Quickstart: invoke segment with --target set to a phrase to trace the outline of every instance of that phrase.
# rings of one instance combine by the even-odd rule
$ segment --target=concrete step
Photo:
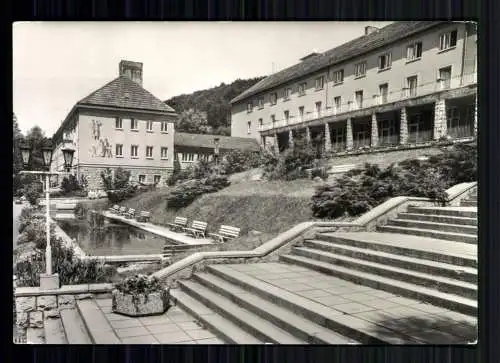
[[[76,305],[85,327],[88,332],[93,344],[121,344],[120,340],[115,333],[112,327],[104,314],[93,299],[86,299],[82,300],[77,300]]]
[[[64,328],[62,322],[60,318],[48,318],[44,320],[45,340],[46,344],[67,344],[67,341]]]
[[[237,325],[208,308],[205,305],[179,289],[171,289],[171,295],[176,304],[192,315],[214,334],[226,342],[234,344],[263,344],[263,342],[245,331],[238,325]]]
[[[417,236],[429,237],[439,239],[460,242],[464,243],[477,244],[477,236],[472,235],[468,234],[464,234],[451,232],[443,232],[436,230],[416,228],[402,227],[386,225],[387,226],[378,226],[377,231],[383,232],[403,234],[407,234]]]
[[[408,257],[403,255],[384,252],[366,248],[362,248],[341,244],[316,240],[305,240],[304,246],[314,249],[328,252],[353,258],[379,263],[383,263],[392,266],[454,279],[475,284],[477,284],[477,268],[460,266],[418,258]]]
[[[442,215],[458,217],[477,218],[477,209],[473,209],[472,207],[427,207],[409,206],[407,210],[408,213],[428,214],[435,215]]]
[[[430,304],[459,312],[466,315],[477,316],[477,301],[469,299],[459,296],[442,292],[429,288],[365,272],[352,270],[341,266],[337,266],[327,263],[304,257],[292,255],[284,255],[280,257],[284,261],[312,269],[330,275],[365,286],[367,286],[406,297],[430,303]]]
[[[44,328],[34,328],[28,327],[26,333],[26,340],[28,344],[45,344],[44,332]]]
[[[396,344],[413,341],[409,337],[402,335],[370,322],[351,315],[347,315],[343,312],[327,306],[253,277],[241,272],[233,270],[230,265],[209,265],[207,270],[211,273],[235,285],[241,286],[245,290],[264,299],[289,310],[299,316],[301,316],[342,336],[366,344],[379,344],[383,343]],[[386,332],[379,335],[378,332]]]
[[[399,218],[393,219],[388,221],[387,226],[395,226],[402,227],[423,229],[440,231],[445,232],[450,232],[464,234],[469,234],[475,236],[477,236],[478,231],[476,226],[459,225],[457,224],[442,223],[423,221],[403,219],[399,219]]]
[[[442,215],[421,214],[415,213],[400,213],[397,218],[399,219],[412,220],[432,222],[441,223],[454,224],[458,224],[468,226],[477,226],[477,218],[458,217]]]
[[[466,207],[477,207],[477,200],[471,200],[468,199],[460,201],[460,205]]]
[[[263,301],[262,296],[250,293],[249,291],[242,288],[210,273],[201,273],[195,275],[195,280],[212,290],[229,299],[243,308],[250,311],[263,318],[304,342],[311,344],[357,344],[359,343],[336,333],[303,317],[297,315],[291,311],[276,304],[270,301]]]
[[[344,233],[336,232],[334,233],[322,233],[316,235],[316,239],[323,241],[394,254],[438,262],[446,263],[459,266],[477,268],[477,246],[463,243],[416,236],[392,233],[370,232],[346,232]]]
[[[86,329],[83,321],[77,309],[75,308],[69,308],[67,309],[61,309],[60,312],[61,320],[65,333],[67,340],[68,344],[92,344],[92,341]]]
[[[477,300],[477,284],[469,283],[448,278],[391,266],[389,263],[379,263],[367,261],[309,248],[299,247],[292,249],[292,254],[295,255],[312,259],[351,269],[406,282],[431,288],[447,293],[461,296],[472,299]]]
[[[305,342],[293,336],[282,329],[272,324],[265,319],[237,305],[227,298],[218,294],[205,286],[195,281],[189,280],[183,280],[178,282],[182,290],[205,305],[219,314],[237,324],[249,333],[265,343],[286,344],[304,344]]]

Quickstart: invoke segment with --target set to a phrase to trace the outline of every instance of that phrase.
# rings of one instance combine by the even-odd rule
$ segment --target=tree
[[[30,170],[44,170],[43,153],[42,148],[48,140],[45,136],[44,132],[38,125],[34,125],[30,130],[26,136],[25,140],[32,149],[30,164]]]
[[[207,122],[206,114],[197,110],[191,108],[180,113],[176,126],[176,130],[183,132],[203,134],[211,133],[212,129]]]
[[[24,137],[21,132],[18,125],[18,121],[16,116],[17,115],[13,114],[13,173],[16,174],[21,171],[23,166],[22,163],[22,158],[20,148],[21,145],[24,140]]]

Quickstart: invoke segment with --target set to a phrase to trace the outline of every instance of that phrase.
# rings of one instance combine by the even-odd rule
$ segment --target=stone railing
[[[304,239],[312,237],[319,232],[352,231],[373,231],[378,224],[384,224],[389,219],[393,218],[399,213],[407,209],[408,205],[416,205],[427,206],[436,204],[433,200],[426,198],[402,197],[395,197],[383,203],[351,222],[334,222],[318,221],[304,222],[297,225],[251,251],[231,251],[197,252],[151,275],[165,281],[168,285],[175,286],[177,279],[189,278],[197,271],[203,270],[207,264],[230,263],[248,263],[266,260],[275,260],[279,254],[288,252],[293,246],[300,245]],[[458,184],[447,190],[449,205],[456,205],[477,186],[477,182]]]

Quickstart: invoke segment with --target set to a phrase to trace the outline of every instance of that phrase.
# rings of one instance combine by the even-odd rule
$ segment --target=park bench
[[[127,213],[126,211],[125,217],[128,219],[136,218],[135,217],[136,210],[132,208],[131,207],[128,211]]]
[[[123,216],[127,212],[127,208],[122,206],[122,208],[121,206],[118,212],[118,214]]]
[[[226,241],[226,240],[233,239],[239,237],[240,233],[240,228],[235,227],[226,225],[221,225],[219,230],[218,233],[210,233],[209,235],[213,237],[214,237],[217,242],[222,243]]]
[[[151,213],[146,211],[141,211],[139,215],[139,216],[136,217],[136,220],[139,222],[149,222],[149,221],[151,217]]]
[[[170,228],[170,229],[174,231],[181,230],[182,232],[187,225],[187,218],[183,217],[176,217],[173,223],[169,223],[167,224]]]
[[[174,254],[183,253],[196,246],[188,245],[189,244],[173,245],[165,244],[163,248],[163,257],[166,258],[173,256]]]
[[[206,236],[207,224],[206,222],[198,221],[194,220],[190,228],[186,227],[184,229],[185,232],[195,237],[196,238],[200,237],[201,238],[205,238]]]
[[[114,205],[114,206],[109,208],[109,212],[114,213],[118,213],[120,209],[120,206],[118,205]]]

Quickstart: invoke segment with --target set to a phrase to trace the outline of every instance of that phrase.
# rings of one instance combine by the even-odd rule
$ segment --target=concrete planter
[[[170,296],[168,290],[164,290],[160,292],[149,293],[147,296],[140,294],[135,295],[121,292],[115,289],[112,293],[112,312],[133,317],[141,316],[158,315],[166,312],[170,306]]]

